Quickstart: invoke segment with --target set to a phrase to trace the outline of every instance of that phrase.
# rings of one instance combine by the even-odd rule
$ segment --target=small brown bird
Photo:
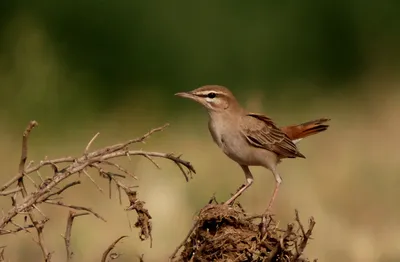
[[[298,157],[305,158],[299,151],[295,144],[305,137],[319,133],[327,129],[328,125],[324,124],[330,119],[323,118],[298,125],[294,125],[280,128],[268,117],[264,115],[255,113],[250,113],[244,110],[237,101],[233,94],[226,87],[215,85],[207,85],[188,92],[184,92],[176,93],[175,95],[182,97],[191,99],[201,104],[206,108],[209,115],[209,130],[215,142],[227,156],[239,164],[243,170],[246,178],[245,184],[228,200],[224,204],[229,205],[247,189],[253,182],[253,176],[249,169],[249,166],[262,166],[270,170],[274,175],[276,182],[275,188],[265,213],[267,213],[272,206],[278,192],[282,179],[277,170],[277,166],[281,159]]]

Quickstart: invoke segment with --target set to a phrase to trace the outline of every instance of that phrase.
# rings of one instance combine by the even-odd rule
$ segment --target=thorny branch
[[[4,191],[0,192],[0,196],[5,196],[13,194],[22,190],[23,189],[18,187],[7,191]]]
[[[298,210],[295,210],[295,214],[296,218],[295,218],[299,226],[302,233],[302,240],[300,244],[296,249],[297,249],[296,259],[300,257],[303,253],[305,248],[306,248],[307,243],[310,238],[314,227],[316,223],[313,217],[310,218],[307,233],[304,229],[304,227],[301,222],[300,219],[298,212]]]
[[[66,204],[60,201],[54,201],[46,200],[44,203],[66,207],[72,209],[79,210],[83,210],[88,212],[92,214],[96,217],[104,221],[105,222],[107,222],[102,216],[94,211],[90,208],[81,206],[71,205]]]
[[[13,234],[18,233],[16,232],[24,231],[29,232],[28,229],[33,228],[36,226],[32,224],[21,226],[15,223],[11,223],[16,227],[14,229],[10,230],[4,229],[0,230],[0,235]],[[37,222],[40,226],[40,224],[43,225],[50,219],[48,218],[46,218],[42,220]]]
[[[115,247],[118,242],[124,238],[129,237],[127,236],[121,236],[108,246],[108,247],[104,252],[102,257],[101,262],[106,262],[106,260],[109,254]],[[111,254],[109,255],[117,256],[119,255],[117,254]]]
[[[24,182],[25,170],[25,164],[27,159],[28,151],[28,138],[32,129],[39,124],[35,121],[31,121],[26,129],[23,134],[22,144],[22,148],[21,157],[18,170],[18,182],[17,184],[19,189],[21,189],[22,198],[26,198],[28,195]],[[36,230],[38,238],[37,242],[40,247],[42,251],[43,255],[45,261],[51,261],[51,253],[47,249],[43,235],[44,223],[38,223],[32,208],[29,208],[27,211],[30,219],[32,223]]]
[[[12,207],[0,218],[0,235],[15,233],[35,227],[38,239],[38,243],[41,248],[45,262],[51,260],[51,254],[46,247],[43,235],[44,224],[49,220],[39,208],[42,203],[61,206],[71,209],[87,211],[79,214],[70,211],[66,232],[64,236],[68,260],[72,255],[70,248],[70,239],[72,224],[74,217],[90,213],[104,221],[103,217],[90,208],[66,204],[60,200],[65,191],[81,183],[78,177],[62,186],[58,186],[75,174],[86,173],[88,168],[95,168],[102,178],[108,179],[110,184],[114,183],[121,195],[121,189],[127,196],[129,204],[126,210],[135,210],[139,216],[135,226],[140,228],[140,240],[151,239],[151,217],[144,205],[146,203],[137,199],[137,192],[132,190],[133,186],[126,185],[122,180],[127,176],[137,179],[133,174],[123,167],[110,160],[120,157],[141,156],[146,158],[158,167],[153,158],[163,158],[171,161],[179,167],[187,182],[195,171],[191,163],[171,153],[151,152],[129,149],[134,144],[142,142],[154,133],[162,131],[168,124],[151,130],[142,136],[125,142],[90,151],[91,146],[100,133],[98,133],[89,141],[80,157],[69,156],[50,160],[46,158],[35,165],[31,160],[27,165],[28,153],[28,139],[32,129],[39,124],[35,121],[31,121],[23,134],[21,156],[17,174],[0,188],[0,196],[12,196]],[[28,214],[31,224],[20,226],[12,221],[19,215]],[[47,166],[51,167],[53,174],[50,178],[43,179],[40,175],[39,170]],[[25,177],[30,179],[33,183],[34,189],[29,192],[24,182]],[[28,174],[38,173],[41,182],[38,186]],[[123,175],[110,172],[104,169],[111,166],[123,173]],[[120,239],[119,239],[109,247],[106,256]],[[38,220],[35,215],[41,215],[45,219]],[[95,181],[89,176],[99,189]],[[35,209],[39,214],[34,214]]]
[[[72,228],[72,225],[75,218],[76,217],[87,215],[89,215],[89,213],[87,212],[80,213],[76,213],[72,211],[70,211],[68,217],[66,231],[64,237],[65,244],[67,256],[67,261],[71,261],[73,254],[73,253],[70,249],[70,240]]]

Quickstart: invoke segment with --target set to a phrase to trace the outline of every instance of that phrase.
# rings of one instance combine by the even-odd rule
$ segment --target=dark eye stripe
[[[211,99],[216,97],[216,93],[212,92],[210,92],[207,96],[208,98],[212,98]]]
[[[206,98],[206,97],[213,98],[217,96],[219,96],[222,94],[217,92],[211,91],[207,92],[197,93],[194,95],[198,95],[197,96]],[[210,94],[214,94],[216,96],[210,97],[210,96]]]

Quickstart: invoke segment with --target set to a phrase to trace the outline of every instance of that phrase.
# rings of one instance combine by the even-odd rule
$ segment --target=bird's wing
[[[298,150],[295,144],[291,141],[289,137],[279,129],[269,117],[259,114],[253,113],[249,113],[242,117],[241,129],[248,142],[253,146],[266,149],[275,153],[282,157],[286,158],[290,158],[301,157],[306,158]]]

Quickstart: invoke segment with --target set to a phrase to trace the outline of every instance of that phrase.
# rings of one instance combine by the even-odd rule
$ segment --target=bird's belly
[[[267,157],[265,153],[269,153],[268,151],[250,146],[245,138],[241,134],[237,134],[239,135],[235,137],[227,137],[222,134],[221,141],[221,148],[226,155],[233,160],[242,165],[255,166],[265,166],[266,158]]]
[[[238,163],[242,165],[254,166],[263,165],[263,161],[259,156],[253,149],[247,145],[239,146],[234,146],[234,148],[233,149],[231,144],[224,144],[222,148],[224,153],[230,158]]]
[[[214,141],[222,150],[227,156],[239,164],[243,165],[252,166],[270,166],[270,161],[276,157],[274,153],[271,152],[264,149],[258,148],[251,146],[241,132],[230,129],[222,125],[214,126],[214,124],[211,120],[209,123],[209,129],[211,134]]]

